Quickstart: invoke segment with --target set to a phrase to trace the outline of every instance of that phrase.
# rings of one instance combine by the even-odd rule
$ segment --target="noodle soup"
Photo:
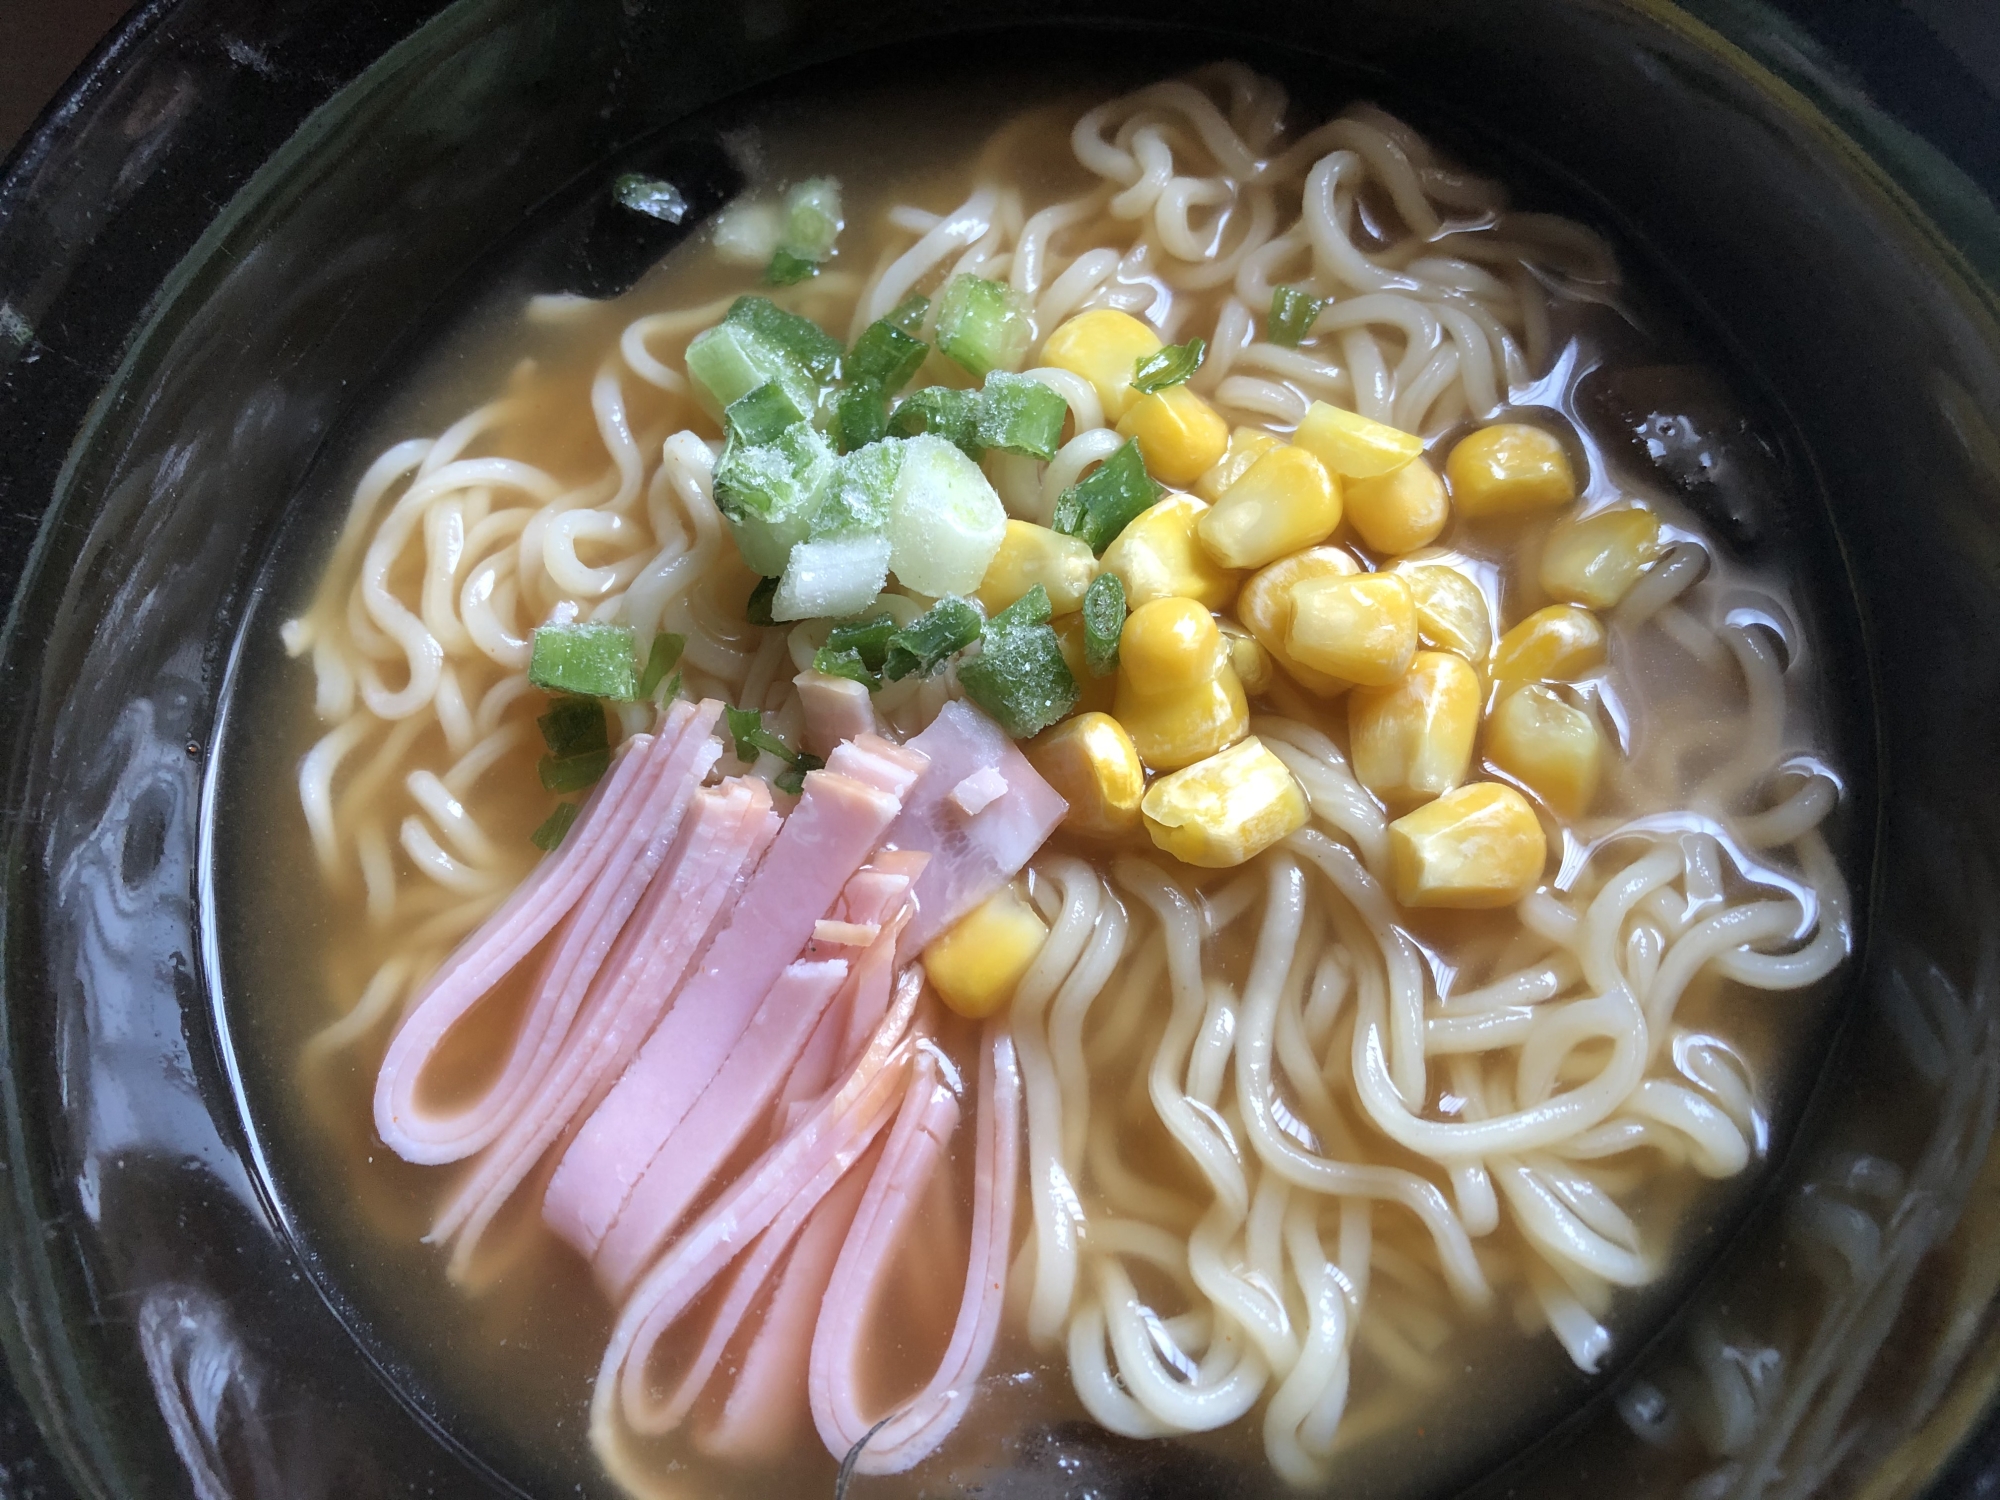
[[[269,1111],[280,1176],[363,1322],[470,1446],[544,1482],[646,1494],[819,1490],[845,1457],[872,1487],[946,1492],[1041,1455],[1173,1443],[1192,1474],[1281,1492],[1349,1480],[1412,1493],[1447,1482],[1559,1415],[1668,1297],[1692,1247],[1740,1205],[1853,939],[1850,888],[1821,828],[1846,794],[1813,599],[1630,457],[1602,397],[1660,364],[1610,248],[1580,223],[1525,210],[1372,105],[1301,120],[1269,79],[1225,65],[1131,92],[968,111],[883,168],[884,106],[770,118],[727,138],[748,185],[626,295],[597,303],[510,284],[387,412],[293,618],[245,680],[299,703],[298,779],[237,821],[294,830],[322,885],[245,958],[240,1045],[294,1096]],[[265,1001],[295,984],[303,926],[326,1013]],[[689,212],[671,181],[620,182],[633,214]]]

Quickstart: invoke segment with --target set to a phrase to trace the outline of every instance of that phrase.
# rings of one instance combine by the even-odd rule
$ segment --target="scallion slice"
[[[737,758],[747,764],[754,763],[760,753],[769,752],[788,762],[795,760],[794,751],[763,725],[761,716],[756,710],[725,707],[724,714]]]
[[[627,627],[590,623],[545,625],[534,630],[528,677],[531,684],[550,692],[629,702],[637,696],[634,632]]]
[[[607,749],[565,757],[545,756],[537,763],[540,782],[546,790],[561,795],[583,790],[595,784],[608,768],[611,752]]]
[[[785,311],[765,297],[746,295],[736,299],[723,321],[750,330],[797,363],[816,380],[826,383],[835,377],[844,349],[840,341],[808,319]]]
[[[1156,503],[1165,491],[1146,471],[1136,438],[1129,440],[1082,481],[1063,492],[1056,506],[1053,529],[1082,538],[1100,556],[1132,520]]]
[[[1079,696],[1079,688],[1062,655],[1060,643],[1049,623],[1051,603],[1045,587],[1038,585],[987,623],[980,652],[959,664],[959,680],[970,699],[983,709],[1014,739],[1028,738],[1067,716]]]
[[[772,604],[780,583],[780,576],[767,576],[760,579],[750,592],[745,604],[745,618],[747,623],[758,626],[771,626],[776,623],[772,613]]]
[[[1025,300],[1007,284],[962,273],[948,284],[942,298],[936,326],[937,348],[979,378],[992,369],[1017,370],[1033,335]]]
[[[986,375],[978,410],[977,440],[985,448],[996,448],[1046,461],[1053,458],[1069,408],[1061,395],[1036,379],[996,369]]]
[[[885,678],[895,682],[913,673],[928,674],[947,658],[979,638],[983,622],[977,610],[963,599],[949,596],[938,600],[926,613],[889,637],[882,668]]]
[[[841,391],[835,406],[831,429],[837,448],[844,454],[878,441],[888,432],[888,403],[881,385],[873,380],[859,380]]]
[[[819,264],[814,260],[794,254],[788,250],[781,248],[774,252],[765,270],[765,281],[772,286],[790,286],[818,274]]]
[[[559,802],[546,820],[534,830],[530,837],[532,843],[545,852],[552,852],[560,845],[578,815],[579,807],[576,802]]]
[[[1267,325],[1267,339],[1279,347],[1296,348],[1309,333],[1326,301],[1288,285],[1274,287]]]
[[[1106,677],[1116,670],[1119,646],[1128,609],[1123,583],[1116,573],[1100,572],[1086,590],[1081,608],[1087,669],[1095,677]]]
[[[779,382],[771,381],[756,388],[730,404],[725,410],[725,422],[730,434],[737,442],[754,445],[772,443],[787,429],[805,420],[805,416]]]
[[[582,697],[563,697],[555,700],[547,713],[538,717],[537,724],[550,755],[558,759],[609,749],[609,739],[603,711],[597,699]]]
[[[646,664],[640,678],[638,696],[643,699],[651,699],[676,666],[685,648],[686,636],[671,632],[659,632],[652,640]]]
[[[827,176],[805,180],[793,186],[786,195],[784,225],[779,251],[813,264],[825,261],[832,254],[837,237],[844,224],[841,193],[838,181]]]
[[[885,318],[869,324],[842,363],[848,379],[874,381],[887,393],[899,392],[917,372],[929,352],[929,346]]]
[[[742,559],[756,572],[766,577],[783,574],[792,547],[807,538],[837,459],[830,440],[803,421],[785,429],[772,441],[764,444],[729,443],[717,465],[714,482],[714,501],[729,524]]]
[[[1179,345],[1169,345],[1136,362],[1130,385],[1143,394],[1152,394],[1189,380],[1199,368],[1205,356],[1205,339],[1194,337]]]
[[[929,308],[929,299],[922,294],[912,292],[885,316],[885,320],[904,332],[913,336],[919,336],[925,316]]]
[[[684,195],[670,182],[636,173],[626,173],[615,179],[613,191],[619,203],[630,209],[670,224],[680,224],[687,213],[688,205]]]
[[[907,437],[930,433],[949,441],[976,460],[985,452],[979,438],[981,400],[980,393],[941,386],[932,386],[915,391],[901,401],[890,415],[887,433],[893,437]]]
[[[792,795],[799,795],[802,791],[804,778],[809,772],[823,768],[825,763],[820,757],[802,751],[795,756],[789,768],[775,777],[772,784],[776,790]]]
[[[885,611],[870,618],[840,622],[831,627],[824,648],[835,651],[850,650],[857,652],[864,665],[871,671],[880,670],[897,629],[893,616]]]
[[[837,649],[830,646],[822,646],[816,650],[812,663],[814,670],[826,675],[844,678],[863,684],[871,692],[879,690],[882,684],[879,678],[869,670],[860,652],[854,648]]]

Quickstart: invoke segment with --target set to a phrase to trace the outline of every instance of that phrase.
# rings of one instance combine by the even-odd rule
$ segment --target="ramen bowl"
[[[1685,1260],[1671,1301],[1591,1377],[1548,1382],[1534,1426],[1482,1434],[1463,1463],[1424,1471],[1426,1491],[1894,1495],[1937,1480],[1985,1411],[1995,1368],[1988,1154],[2000,1089],[1989,644],[2000,617],[2000,340],[1992,286],[2000,224],[1951,171],[1811,75],[1785,77],[1698,15],[1659,4],[1523,4],[1499,23],[1479,5],[1245,6],[977,7],[533,5],[496,1],[338,17],[306,5],[250,18],[194,6],[149,12],[117,42],[15,162],[0,199],[0,427],[10,508],[0,540],[12,590],[4,650],[7,1247],[9,1368],[55,1463],[82,1494],[542,1493],[568,1485],[564,1462],[468,1418],[436,1377],[438,1351],[400,1343],[326,1237],[288,1159],[265,1135],[272,1084],[245,1068],[231,1003],[232,769],[288,760],[242,642],[305,506],[381,391],[501,269],[586,295],[614,291],[644,266],[595,231],[595,195],[610,172],[655,159],[680,122],[727,101],[956,69],[1109,56],[1124,77],[1229,55],[1266,69],[1318,104],[1374,95],[1619,237],[1682,314],[1729,389],[1682,381],[1614,407],[1633,452],[1747,556],[1781,556],[1837,604],[1817,638],[1831,711],[1852,721],[1846,764],[1858,952],[1800,1084],[1773,1101],[1767,1172]],[[987,1494],[1263,1494],[1268,1479],[1065,1427],[1023,1434]],[[271,858],[258,879],[306,878]]]

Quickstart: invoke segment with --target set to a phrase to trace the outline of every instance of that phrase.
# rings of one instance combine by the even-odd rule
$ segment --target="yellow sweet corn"
[[[1452,501],[1462,516],[1475,520],[1558,508],[1573,501],[1579,492],[1569,459],[1560,441],[1542,428],[1520,423],[1499,423],[1475,431],[1459,441],[1448,456],[1446,470]]]
[[[1477,675],[1463,658],[1451,652],[1419,652],[1403,677],[1389,687],[1355,689],[1348,698],[1351,762],[1357,779],[1393,807],[1405,807],[1434,798],[1462,784],[1469,770],[1479,721],[1482,695]]]
[[[1294,584],[1290,591],[1292,618],[1285,642],[1289,656],[1326,674],[1361,685],[1386,686],[1398,680],[1410,666],[1418,647],[1414,600],[1406,581],[1396,574],[1361,574],[1315,579]]]
[[[1239,582],[1235,573],[1217,564],[1198,540],[1197,527],[1208,506],[1190,494],[1170,494],[1133,520],[1102,555],[1101,567],[1119,576],[1131,608],[1168,596],[1194,599],[1213,610],[1225,609],[1234,600]]]
[[[1011,884],[1001,889],[929,944],[921,956],[927,977],[946,1005],[962,1016],[976,1020],[993,1014],[1011,999],[1013,992],[1040,953],[1048,934],[1047,925]]]
[[[1156,333],[1144,323],[1121,311],[1104,309],[1081,313],[1060,325],[1044,342],[1041,363],[1073,372],[1090,381],[1101,401],[1107,422],[1116,423],[1140,395],[1129,386],[1137,362],[1157,352],[1163,345]]]
[[[1052,623],[1063,658],[1078,687],[1079,695],[1072,712],[1079,714],[1092,711],[1110,712],[1115,702],[1115,673],[1099,677],[1089,672],[1083,619],[1079,612],[1053,619]]]
[[[1531,805],[1517,790],[1495,782],[1477,782],[1452,790],[1389,824],[1391,866],[1396,898],[1405,907],[1471,909],[1511,905],[1532,892],[1539,882],[1547,856],[1547,842]]]
[[[1293,442],[1317,455],[1330,471],[1345,478],[1364,479],[1393,473],[1417,457],[1423,451],[1421,438],[1344,409],[1315,400],[1293,434]]]
[[[1485,594],[1471,578],[1457,568],[1442,564],[1400,565],[1395,571],[1409,584],[1416,607],[1420,643],[1427,648],[1456,652],[1478,667],[1483,668],[1492,645],[1491,614]]]
[[[1155,844],[1184,863],[1211,868],[1238,866],[1305,825],[1309,810],[1302,790],[1285,765],[1255,737],[1249,737],[1212,756],[1157,780],[1141,802],[1145,825]]]
[[[1351,686],[1347,681],[1316,670],[1292,658],[1286,643],[1292,620],[1291,587],[1306,580],[1353,575],[1360,569],[1351,555],[1335,547],[1316,547],[1277,561],[1254,574],[1244,585],[1236,604],[1237,617],[1284,671],[1307,690],[1323,697],[1335,697]]]
[[[1125,437],[1136,438],[1148,472],[1159,481],[1173,487],[1192,485],[1224,456],[1230,431],[1224,419],[1202,398],[1182,383],[1137,398],[1116,422],[1116,430]]]
[[[1130,736],[1115,718],[1103,712],[1087,712],[1070,717],[1023,746],[1032,765],[1070,805],[1063,825],[1074,832],[1093,837],[1112,837],[1135,830],[1140,824],[1140,803],[1145,790],[1144,770]]]
[[[1641,572],[1661,551],[1659,520],[1649,509],[1634,506],[1611,509],[1557,523],[1551,530],[1544,545],[1540,567],[1541,586],[1552,597],[1599,610],[1613,608],[1631,588]]]
[[[1489,716],[1484,739],[1484,756],[1494,766],[1530,788],[1562,817],[1575,818],[1587,811],[1595,795],[1602,771],[1603,741],[1593,716],[1570,704],[1546,687],[1528,684],[1502,693]]]
[[[1056,617],[1079,611],[1085,591],[1098,572],[1097,560],[1088,544],[1078,538],[1020,520],[1007,520],[1001,543],[975,594],[990,618],[1040,584],[1046,588]]]
[[[1449,518],[1450,508],[1442,479],[1421,456],[1389,474],[1347,481],[1344,492],[1346,519],[1365,544],[1379,554],[1396,556],[1430,544],[1441,532]]]
[[[1197,480],[1193,488],[1198,497],[1211,504],[1255,462],[1271,449],[1282,445],[1282,440],[1260,429],[1244,426],[1232,430],[1226,452],[1221,459]]]
[[[1231,663],[1246,693],[1255,696],[1267,690],[1274,676],[1274,666],[1270,654],[1243,626],[1231,620],[1224,619],[1218,622]]]
[[[1591,671],[1606,659],[1606,642],[1603,627],[1589,611],[1566,605],[1553,605],[1532,613],[1503,635],[1494,652],[1491,674],[1496,681],[1568,681]]]
[[[1148,768],[1171,771],[1208,756],[1245,735],[1248,721],[1247,700],[1212,614],[1193,600],[1167,597],[1139,607],[1128,617],[1120,642],[1115,712]]]
[[[1228,568],[1255,568],[1324,541],[1339,525],[1343,511],[1340,485],[1315,456],[1300,447],[1280,444],[1251,465],[1200,520],[1196,534],[1215,561]]]

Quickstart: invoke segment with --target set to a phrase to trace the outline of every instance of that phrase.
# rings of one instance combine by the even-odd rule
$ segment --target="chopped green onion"
[[[1267,339],[1279,347],[1294,348],[1308,335],[1326,301],[1288,285],[1274,287],[1267,329]]]
[[[598,699],[583,697],[563,697],[555,700],[549,711],[538,718],[537,723],[550,755],[557,759],[608,749],[609,742],[605,718]]]
[[[839,649],[823,645],[815,652],[812,662],[814,671],[827,675],[844,678],[863,684],[871,693],[880,689],[881,681],[868,668],[860,652],[853,648]]]
[[[969,698],[988,713],[1012,738],[1025,739],[1061,720],[1072,710],[1079,695],[1079,688],[1062,655],[1060,643],[1049,623],[1051,603],[1045,587],[1038,585],[987,623],[980,653],[960,663],[959,680]]]
[[[638,696],[643,699],[651,699],[680,659],[686,644],[685,636],[668,631],[655,634],[650,647],[647,662],[640,678]]]
[[[886,611],[870,618],[837,623],[830,630],[825,643],[826,649],[837,651],[852,650],[858,653],[865,666],[872,671],[882,668],[896,628],[894,618]]]
[[[837,400],[830,430],[838,449],[844,454],[878,441],[886,435],[888,424],[887,402],[882,386],[873,380],[859,380],[843,390]]]
[[[868,607],[880,594],[887,580],[893,548],[887,536],[877,533],[862,532],[802,542],[794,546],[770,608],[774,620],[780,622],[851,615]]]
[[[769,284],[776,286],[790,286],[818,274],[820,267],[816,261],[796,255],[785,249],[781,248],[774,252],[766,268],[764,280]]]
[[[745,606],[746,623],[758,626],[770,626],[776,624],[772,612],[772,603],[780,583],[780,577],[761,577],[748,596]]]
[[[609,765],[610,751],[606,749],[565,757],[545,756],[537,763],[541,783],[546,790],[561,795],[583,790],[599,780]]]
[[[882,669],[887,680],[896,681],[915,672],[928,675],[943,660],[977,640],[983,624],[978,611],[963,599],[950,596],[941,599],[915,621],[893,634],[889,639]]]
[[[1099,556],[1131,521],[1158,501],[1164,490],[1146,471],[1136,438],[1132,438],[1082,481],[1064,491],[1056,506],[1053,529],[1083,538]]]
[[[794,759],[794,752],[779,738],[763,726],[761,715],[755,710],[726,707],[724,711],[729,733],[734,743],[734,750],[738,759],[747,764],[754,763],[760,753],[769,752],[788,762]]]
[[[961,273],[947,285],[941,301],[935,334],[939,350],[979,378],[992,369],[1015,370],[1025,355],[1033,333],[1024,299],[1007,284]]]
[[[1114,573],[1106,571],[1098,574],[1086,590],[1081,608],[1087,668],[1094,677],[1107,677],[1116,669],[1122,631],[1129,610],[1122,580]]]
[[[833,380],[845,349],[840,341],[808,319],[785,311],[765,297],[746,295],[735,299],[723,322],[747,329],[796,362],[820,383]]]
[[[742,559],[756,572],[767,577],[783,574],[792,546],[806,539],[837,459],[829,440],[807,423],[787,427],[774,441],[764,444],[729,443],[715,471],[714,502],[728,521]]]
[[[796,796],[802,792],[804,778],[809,772],[823,768],[825,763],[821,758],[806,752],[800,752],[795,757],[789,769],[774,778],[773,785],[776,790]]]
[[[810,263],[824,262],[832,252],[838,235],[844,224],[840,187],[835,179],[820,176],[798,183],[787,192],[784,227],[779,252]]]
[[[687,213],[688,204],[681,192],[670,182],[636,173],[626,173],[614,181],[614,197],[625,207],[667,223],[680,224]]]
[[[637,696],[634,631],[626,627],[603,624],[558,624],[539,627],[534,631],[528,677],[531,684],[546,691],[628,702]]]
[[[743,444],[755,445],[772,443],[787,429],[805,420],[805,416],[778,382],[772,380],[760,386],[730,404],[725,410],[725,423],[732,438]]]
[[[996,448],[1045,461],[1053,458],[1069,408],[1061,395],[1036,379],[996,369],[986,375],[978,413],[977,440],[986,448]]]
[[[884,318],[871,324],[863,332],[843,362],[843,370],[849,379],[874,381],[887,393],[899,391],[915,375],[929,353],[929,346]]]
[[[981,399],[980,393],[933,385],[913,392],[897,405],[889,419],[888,434],[893,437],[907,437],[930,433],[946,439],[976,460],[985,452],[979,438]]]
[[[545,821],[534,830],[530,837],[532,843],[545,852],[551,852],[559,846],[576,819],[579,809],[578,804],[573,802],[559,802]]]
[[[881,533],[888,523],[894,490],[904,455],[901,443],[877,441],[840,456],[832,466],[809,524],[809,539],[817,541],[829,538]]]
[[[905,297],[883,319],[902,331],[913,336],[918,335],[929,307],[929,299],[924,295],[913,292]]]
[[[1188,380],[1199,368],[1205,356],[1205,341],[1198,336],[1178,345],[1169,345],[1136,362],[1130,385],[1143,394],[1152,394]]]

